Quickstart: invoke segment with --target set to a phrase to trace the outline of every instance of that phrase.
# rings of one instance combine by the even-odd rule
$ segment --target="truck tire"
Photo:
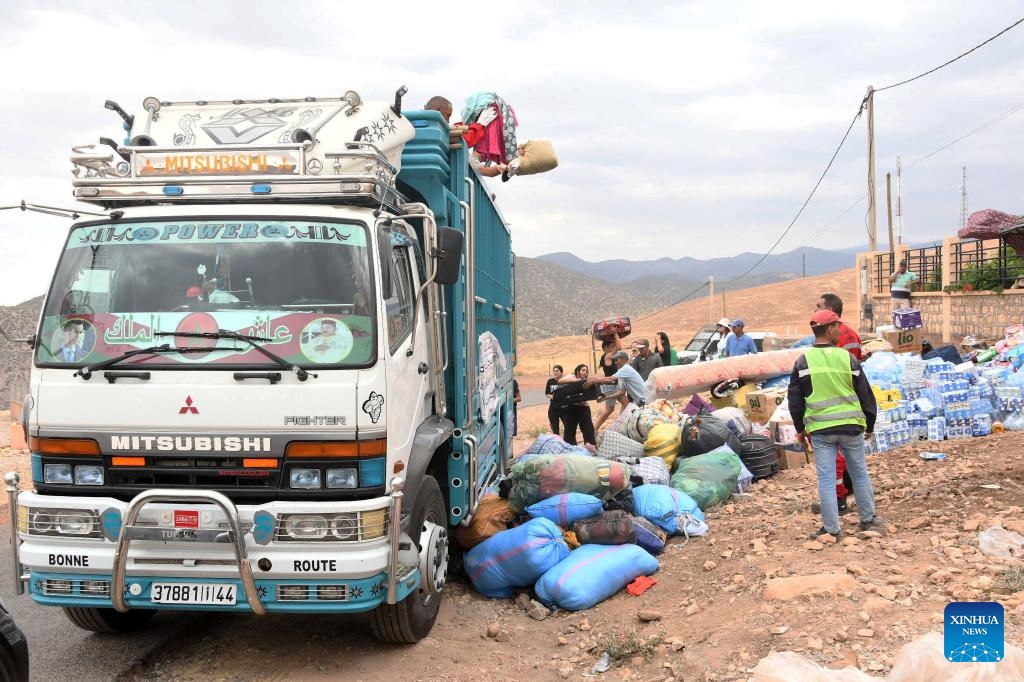
[[[405,599],[394,605],[383,603],[370,614],[370,624],[374,636],[384,642],[413,644],[427,636],[437,619],[442,593],[430,595],[423,586],[427,576],[421,576],[421,585],[417,592],[410,593]],[[409,535],[416,533],[415,541],[418,549],[422,549],[419,537],[427,521],[445,527],[449,524],[445,504],[436,479],[429,475],[425,475],[417,495],[416,503],[410,520]]]
[[[119,612],[112,608],[64,607],[63,611],[68,619],[77,626],[85,630],[100,633],[128,633],[136,631],[155,615],[156,611],[151,609],[141,610],[134,609],[124,613]]]

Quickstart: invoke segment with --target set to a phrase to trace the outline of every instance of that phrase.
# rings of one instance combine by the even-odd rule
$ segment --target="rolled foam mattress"
[[[760,381],[791,372],[796,361],[805,352],[806,348],[795,348],[754,354],[696,363],[655,368],[650,374],[646,383],[648,403],[658,398],[675,399],[688,397],[693,394],[709,390],[718,383],[732,379],[742,379],[748,382]]]

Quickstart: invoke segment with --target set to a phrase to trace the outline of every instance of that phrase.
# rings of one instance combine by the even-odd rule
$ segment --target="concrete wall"
[[[912,306],[921,310],[926,336],[931,342],[958,343],[964,336],[972,335],[978,338],[998,339],[1004,337],[1004,329],[1007,325],[1024,323],[1024,290],[1008,289],[1001,292],[939,292],[929,293],[913,292]],[[858,298],[861,302],[860,332],[873,332],[876,326],[891,324],[891,296],[872,291],[874,257],[877,251],[857,255],[858,280]],[[952,269],[950,255],[957,238],[943,239],[942,258],[942,287],[949,286]],[[896,262],[906,248],[898,246]]]

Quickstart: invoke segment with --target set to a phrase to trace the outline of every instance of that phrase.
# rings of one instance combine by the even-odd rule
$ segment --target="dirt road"
[[[812,467],[786,471],[708,514],[711,534],[685,543],[676,539],[662,556],[656,585],[638,598],[621,593],[585,613],[557,612],[537,622],[510,601],[482,599],[465,581],[451,581],[437,625],[427,639],[412,647],[391,647],[373,641],[358,621],[318,616],[244,617],[212,615],[190,617],[122,680],[391,680],[582,679],[605,650],[615,653],[606,679],[745,680],[758,660],[771,651],[795,650],[820,663],[840,667],[851,662],[874,674],[885,674],[901,646],[926,632],[942,632],[942,610],[953,600],[998,600],[1006,607],[1006,641],[1024,644],[1024,579],[1021,562],[992,558],[978,551],[978,531],[997,524],[1024,533],[1024,459],[1024,433],[942,443],[946,461],[924,462],[916,453],[936,444],[922,443],[868,458],[879,507],[889,532],[885,537],[856,537],[856,515],[842,517],[847,537],[839,546],[807,541],[806,534],[821,523],[808,509],[817,492]],[[795,595],[780,578],[817,576],[830,590]],[[543,406],[521,410],[526,427],[544,423]],[[64,656],[57,647],[33,651],[34,661]],[[643,611],[656,621],[641,624],[637,614]],[[66,622],[59,624],[72,636],[75,627]],[[78,661],[84,677],[91,662]],[[516,441],[521,450],[531,438],[525,436]]]

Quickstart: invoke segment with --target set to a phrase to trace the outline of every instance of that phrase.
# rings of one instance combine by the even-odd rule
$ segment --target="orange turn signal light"
[[[363,441],[318,441],[292,442],[286,447],[285,456],[289,458],[334,458],[357,457],[380,455],[387,455],[387,439],[381,439]]]
[[[99,446],[95,440],[89,439],[49,438],[31,437],[29,441],[30,449],[34,452],[40,454],[72,456],[97,456],[101,454]]]
[[[278,460],[275,458],[243,458],[243,464],[244,468],[278,468]]]
[[[111,462],[113,466],[145,466],[145,457],[137,456],[116,456],[112,458]]]

